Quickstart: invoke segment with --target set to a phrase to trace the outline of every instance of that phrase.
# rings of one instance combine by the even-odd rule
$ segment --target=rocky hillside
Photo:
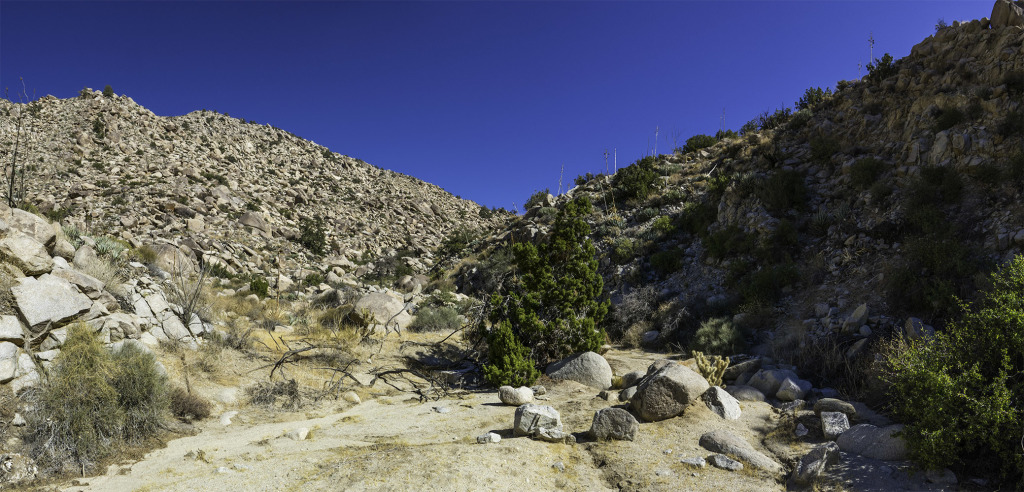
[[[901,60],[881,59],[862,80],[839,82],[836,92],[810,90],[795,108],[766,112],[737,132],[694,140],[674,154],[648,157],[611,176],[580,176],[577,187],[560,197],[535,196],[527,214],[511,226],[503,240],[542,239],[558,210],[566,201],[587,196],[597,210],[588,220],[601,256],[602,272],[614,306],[609,332],[613,339],[655,347],[688,346],[702,321],[725,316],[742,328],[747,340],[728,347],[795,358],[845,357],[852,359],[893,330],[925,333],[956,310],[951,295],[969,299],[979,286],[980,277],[1024,249],[1024,212],[1021,208],[1024,156],[1024,31],[1015,27],[990,28],[988,18],[942,27]],[[461,277],[470,285],[476,278],[467,274]],[[470,263],[467,271],[484,263]]]
[[[421,270],[430,265],[429,254],[456,229],[478,230],[494,227],[505,219],[470,201],[458,199],[437,186],[342,155],[280,129],[205,110],[174,117],[157,116],[128,97],[84,89],[77,98],[63,100],[48,96],[24,105],[0,100],[0,149],[6,166],[13,155],[19,114],[25,113],[18,158],[27,171],[27,201],[42,213],[84,233],[101,233],[123,239],[135,246],[168,242],[188,253],[222,265],[232,273],[295,274],[304,269],[323,272],[330,266],[350,268],[353,262],[364,262],[398,251],[409,257],[410,266]],[[330,263],[301,245],[303,233],[317,230],[320,219],[325,236],[323,256],[334,258]]]

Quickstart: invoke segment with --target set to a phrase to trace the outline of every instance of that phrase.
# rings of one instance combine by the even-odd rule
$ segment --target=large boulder
[[[688,406],[699,398],[710,386],[704,377],[683,365],[673,363],[664,366],[645,377],[637,386],[637,393],[630,401],[631,406],[645,421],[658,421],[674,417],[683,413]]]
[[[560,430],[562,429],[562,424],[559,412],[550,406],[544,406],[528,403],[517,408],[514,415],[514,428],[513,433],[516,437],[533,435],[542,428]]]
[[[604,390],[611,388],[613,375],[610,366],[604,357],[594,352],[583,352],[551,364],[547,367],[546,374],[551,378],[557,380],[572,380],[591,387]]]
[[[46,273],[39,278],[29,277],[18,279],[18,285],[11,288],[18,309],[31,330],[35,332],[49,324],[58,325],[75,317],[89,310],[93,303],[90,299],[69,282],[61,278]]]
[[[53,260],[43,245],[31,237],[21,234],[13,234],[0,240],[0,257],[18,268],[28,275],[38,275],[50,272],[54,265]]]
[[[721,417],[727,420],[737,420],[741,415],[741,411],[738,400],[721,387],[716,386],[712,386],[701,396],[708,408]]]
[[[104,283],[96,278],[81,272],[72,269],[64,268],[54,268],[51,272],[52,275],[64,279],[78,287],[79,290],[94,300],[101,296],[104,290]]]
[[[639,428],[639,424],[635,417],[625,409],[612,407],[599,410],[595,413],[591,427],[589,432],[591,436],[598,440],[634,440],[636,433]]]
[[[0,342],[0,384],[6,383],[13,379],[17,375],[19,350],[17,346],[9,342]]]
[[[1007,0],[997,0],[994,4],[990,22],[993,29],[1015,26],[1024,26],[1024,9],[1019,5]]]
[[[906,442],[900,437],[893,435],[902,430],[903,425],[893,425],[880,428],[870,424],[859,424],[842,433],[836,441],[842,451],[861,455],[869,458],[890,461],[907,459]]]
[[[720,429],[708,432],[702,435],[699,441],[700,445],[711,452],[720,453],[734,456],[745,461],[755,467],[777,475],[783,473],[783,468],[779,463],[753,448],[746,440],[729,431]]]
[[[403,331],[413,320],[413,316],[409,313],[403,300],[386,293],[370,293],[357,300],[350,315],[355,322],[368,325],[383,326],[387,323],[386,328],[392,329],[396,326]]]
[[[5,214],[1,217],[11,228],[31,237],[47,248],[53,248],[56,240],[56,232],[51,224],[46,220],[32,213],[19,209],[12,209],[9,214]]]
[[[159,268],[167,272],[174,274],[180,273],[187,274],[198,272],[198,268],[195,255],[192,251],[187,248],[180,248],[172,244],[164,243],[154,243],[147,246],[155,253],[155,258],[154,264]],[[76,254],[75,262],[78,263],[78,255]]]

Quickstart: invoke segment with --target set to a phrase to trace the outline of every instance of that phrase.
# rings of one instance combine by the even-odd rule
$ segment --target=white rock
[[[38,278],[28,277],[18,279],[18,285],[10,288],[19,310],[31,329],[41,328],[49,322],[57,325],[89,310],[93,303],[88,297],[80,292],[77,288],[67,281],[49,274],[45,274]]]
[[[499,388],[499,398],[503,404],[517,407],[533,401],[533,391],[527,387],[514,388],[510,386],[503,386]]]
[[[309,433],[309,429],[305,427],[301,427],[288,432],[284,435],[289,439],[297,441],[302,441],[306,439]]]

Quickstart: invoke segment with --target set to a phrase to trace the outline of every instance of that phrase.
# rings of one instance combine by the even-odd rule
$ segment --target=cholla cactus
[[[695,359],[700,373],[708,382],[711,386],[721,386],[723,382],[724,371],[730,365],[730,359],[727,357],[723,358],[717,355],[708,357],[703,353],[699,351],[692,351],[692,355]]]

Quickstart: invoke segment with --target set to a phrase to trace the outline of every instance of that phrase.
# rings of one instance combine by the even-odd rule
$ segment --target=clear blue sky
[[[697,133],[715,133],[724,111],[725,127],[735,129],[765,110],[792,105],[808,86],[828,86],[858,76],[858,63],[869,62],[868,36],[873,33],[876,57],[887,51],[900,58],[933,31],[937,20],[973,19],[990,16],[993,1],[521,2],[24,2],[0,0],[0,88],[17,88],[20,75],[39,96],[73,97],[84,86],[101,89],[107,84],[159,115],[178,115],[205,108],[282,128],[339,152],[440,185],[451,192],[489,206],[519,207],[535,189],[556,189],[562,164],[567,185],[579,174],[604,170],[603,151],[617,148],[620,168],[645,154],[654,144],[655,127],[660,127],[659,153]]]

